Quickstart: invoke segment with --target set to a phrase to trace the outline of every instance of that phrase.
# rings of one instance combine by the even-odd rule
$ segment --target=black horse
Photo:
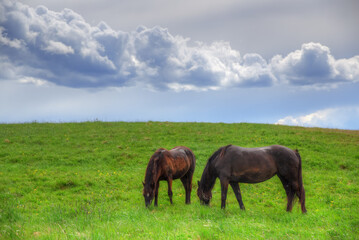
[[[239,182],[246,183],[258,183],[269,179],[276,175],[280,178],[287,195],[287,211],[291,211],[295,194],[297,195],[300,201],[302,213],[306,213],[305,202],[305,193],[303,185],[302,176],[301,158],[297,150],[294,151],[284,146],[277,145],[259,148],[244,148],[236,146],[228,145],[218,149],[209,159],[202,175],[201,179],[198,183],[197,195],[202,203],[208,205],[212,197],[212,192],[217,176],[220,180],[221,186],[221,207],[225,208],[228,186],[230,184],[234,192],[241,209],[245,210],[240,191]]]
[[[159,183],[162,179],[168,182],[168,193],[171,205],[172,203],[172,180],[180,178],[185,189],[186,193],[186,204],[190,204],[190,200],[192,187],[192,181],[193,175],[195,168],[195,157],[192,151],[188,148],[183,146],[179,146],[172,149],[168,150],[161,148],[156,151],[152,156],[148,164],[146,171],[145,178],[145,182],[143,182],[143,194],[145,201],[146,208],[150,205],[154,197],[155,201],[154,205],[157,206],[158,204],[158,195]]]

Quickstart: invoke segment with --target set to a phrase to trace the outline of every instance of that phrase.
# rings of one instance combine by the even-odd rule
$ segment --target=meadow
[[[359,239],[359,131],[293,127],[275,125],[242,123],[234,124],[212,123],[128,122],[96,122],[79,123],[46,123],[0,124],[0,239]],[[213,197],[209,207],[200,205],[196,192],[197,184],[208,158],[218,147],[231,144],[247,147],[257,147],[278,144],[299,150],[302,157],[303,176],[308,214],[302,214],[297,201],[291,213],[286,212],[286,194],[277,176],[260,184],[240,184],[246,211],[240,210],[232,189],[228,190],[227,205],[225,210],[220,209],[220,185],[218,179],[213,192]],[[169,203],[166,183],[160,184],[159,197],[159,206],[146,208],[142,194],[142,183],[148,161],[156,149],[162,147],[169,149],[182,144],[192,149],[197,159],[190,206],[185,204],[185,193],[180,180],[173,181],[173,206]]]

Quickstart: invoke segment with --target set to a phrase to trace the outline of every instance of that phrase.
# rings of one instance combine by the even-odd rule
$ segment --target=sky
[[[359,0],[319,0],[315,1],[257,0],[166,1],[162,0],[106,0],[100,1],[86,0],[0,0],[0,123],[46,122],[117,121],[172,121],[189,122],[262,123],[359,130],[359,30],[357,26],[359,22]]]

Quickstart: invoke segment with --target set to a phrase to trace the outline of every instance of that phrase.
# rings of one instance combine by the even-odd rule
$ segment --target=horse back
[[[233,181],[249,183],[255,183],[262,182],[269,179],[279,172],[286,171],[287,168],[293,168],[292,165],[296,165],[296,159],[294,151],[283,146],[274,145],[272,146],[257,148],[244,148],[236,146],[230,146],[227,150],[224,156],[216,159],[215,169],[216,168],[219,176],[224,176],[228,177]]]
[[[183,176],[189,171],[190,171],[194,172],[195,164],[195,157],[193,153],[189,148],[181,146],[172,149],[168,151],[170,153],[166,160],[167,163],[170,167],[170,169],[173,179],[181,178]]]

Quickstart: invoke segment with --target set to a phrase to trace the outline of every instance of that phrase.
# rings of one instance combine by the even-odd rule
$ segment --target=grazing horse
[[[294,151],[284,146],[276,145],[258,148],[243,148],[238,146],[228,145],[218,149],[209,159],[198,184],[197,194],[202,204],[208,205],[212,197],[212,192],[217,176],[220,180],[221,186],[221,208],[225,208],[228,186],[230,184],[234,192],[240,207],[243,211],[245,209],[240,192],[239,182],[246,183],[257,183],[265,181],[276,175],[280,178],[287,195],[287,211],[291,211],[295,194],[297,195],[300,201],[302,213],[306,213],[305,202],[305,193],[302,178],[302,173],[301,158],[297,150]]]
[[[172,180],[180,178],[185,189],[186,193],[186,198],[185,203],[190,205],[190,201],[192,186],[192,179],[195,168],[195,157],[193,153],[188,147],[179,146],[169,150],[161,148],[156,151],[151,157],[146,170],[145,179],[143,183],[144,188],[143,191],[143,195],[145,199],[145,203],[147,208],[152,202],[153,198],[155,198],[154,206],[158,206],[158,195],[159,183],[162,179],[168,182],[168,194],[171,205],[172,203]]]

